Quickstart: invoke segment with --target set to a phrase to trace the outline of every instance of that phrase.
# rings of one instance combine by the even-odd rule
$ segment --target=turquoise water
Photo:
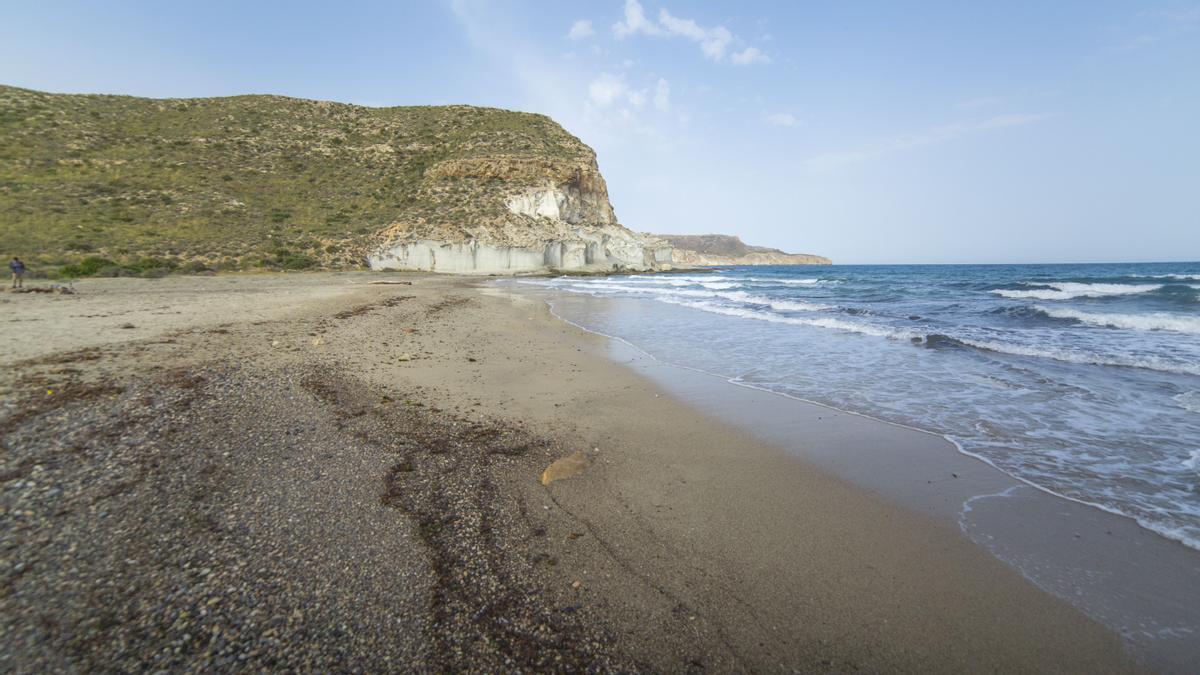
[[[966,452],[1044,490],[1134,518],[1144,527],[1200,550],[1200,263],[1090,265],[733,267],[710,274],[567,278],[520,281],[567,293],[622,298],[627,311],[592,311],[576,303],[562,303],[568,319],[590,329],[624,339],[664,361],[703,370],[737,382],[945,434]]]

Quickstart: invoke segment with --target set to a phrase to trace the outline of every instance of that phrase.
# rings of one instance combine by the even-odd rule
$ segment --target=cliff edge
[[[827,265],[833,262],[828,258],[816,255],[787,253],[778,249],[747,245],[737,236],[711,234],[707,235],[654,235],[669,243],[673,247],[672,260],[679,265],[700,266],[733,265]]]
[[[51,94],[0,85],[0,248],[42,266],[75,263],[90,258],[120,271],[153,265],[209,267],[222,269],[371,267],[469,273],[513,273],[561,270],[659,269],[671,263],[669,244],[622,227],[613,212],[593,151],[546,116],[462,105],[375,108],[320,101],[258,95],[195,99],[149,99],[124,96]]]

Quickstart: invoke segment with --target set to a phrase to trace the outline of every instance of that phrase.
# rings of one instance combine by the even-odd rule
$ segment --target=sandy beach
[[[1041,590],[970,541],[953,523],[863,488],[706,413],[611,357],[607,340],[561,321],[543,303],[475,279],[411,274],[317,273],[80,281],[74,294],[3,294],[0,495],[0,667],[7,671],[296,669],[330,671],[566,670],[681,671],[1127,672],[1140,670],[1116,634]],[[859,418],[828,422],[809,442],[828,454],[868,442],[941,451],[940,439]],[[582,473],[544,485],[538,479],[550,463],[574,453],[588,458]]]

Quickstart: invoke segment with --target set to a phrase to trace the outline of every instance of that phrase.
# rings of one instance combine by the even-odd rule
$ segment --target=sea
[[[624,312],[585,311],[579,303],[560,303],[555,312],[585,328],[626,341],[661,361],[713,374],[739,385],[757,388],[944,435],[965,453],[1041,490],[1134,519],[1141,527],[1200,550],[1200,262],[1159,264],[774,266],[730,267],[703,273],[528,279],[517,282],[564,294],[621,299]]]

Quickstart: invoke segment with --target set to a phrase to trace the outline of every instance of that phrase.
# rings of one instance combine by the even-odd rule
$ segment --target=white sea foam
[[[1163,330],[1187,333],[1200,333],[1200,317],[1180,315],[1160,312],[1141,314],[1105,313],[1092,313],[1064,308],[1052,308],[1035,305],[1036,309],[1053,318],[1070,319],[1093,325],[1136,330],[1151,331]]]
[[[1165,372],[1200,375],[1200,365],[1181,363],[1153,356],[1137,357],[1111,356],[1043,347],[1036,347],[1024,345],[959,337],[955,339],[965,345],[988,351],[1013,355],[1050,359],[1081,364],[1132,367]],[[664,302],[686,306],[708,312],[769,322],[831,329],[903,341],[924,341],[929,338],[924,332],[890,328],[826,317],[815,318],[786,316],[749,308],[720,305],[702,300],[694,301],[664,297]]]
[[[1012,299],[1065,300],[1086,297],[1092,298],[1144,293],[1160,289],[1163,284],[1112,284],[1052,283],[1025,282],[1025,285],[1047,286],[1045,289],[1017,290],[1000,289],[992,290],[993,294]]]
[[[675,287],[649,286],[635,286],[607,283],[576,283],[563,288],[567,290],[602,295],[610,295],[616,293],[624,293],[646,295],[654,297],[663,296],[673,296],[707,298],[722,298],[739,301],[748,295],[742,291],[725,293],[709,290],[690,289]]]
[[[1200,280],[1200,274],[1163,274],[1159,275],[1130,275],[1137,278],[1167,279],[1180,280]]]
[[[1184,467],[1200,474],[1200,449],[1191,451],[1188,459],[1184,460],[1182,463]]]
[[[1127,367],[1182,374],[1200,375],[1200,364],[1179,362],[1155,356],[1109,356],[1084,352],[1077,352],[1049,347],[1038,347],[1016,344],[965,338],[958,338],[962,343],[985,350],[1014,355],[1049,359],[1082,364]]]
[[[607,283],[592,282],[572,284],[565,289],[579,292],[598,293],[627,293],[652,296],[657,299],[685,297],[692,298],[721,299],[750,304],[764,305],[776,310],[789,312],[804,311],[819,311],[836,309],[832,306],[793,300],[781,300],[759,295],[752,295],[744,291],[717,292],[696,289],[653,287],[641,287]],[[718,289],[736,288],[738,284],[704,284],[705,288]]]
[[[834,309],[834,307],[827,305],[798,301],[776,300],[775,299],[763,298],[761,304],[765,304],[776,310],[783,311],[817,311]],[[751,302],[757,302],[757,300],[751,300]]]
[[[794,286],[806,286],[822,284],[832,284],[841,283],[837,280],[817,278],[803,278],[799,279],[777,278],[751,277],[745,277],[744,281],[763,284],[772,284]]]
[[[784,315],[752,308],[719,304],[712,300],[726,300],[742,303],[766,305],[778,311],[816,311],[833,308],[828,306],[779,300],[749,294],[743,291],[722,292],[691,289],[652,287],[635,287],[610,283],[590,282],[573,285],[567,289],[591,293],[612,291],[648,295],[663,302],[686,306],[711,313],[770,322],[838,330],[902,341],[924,341],[927,337],[926,333],[909,330],[895,329],[828,317],[800,317]],[[1019,356],[1050,359],[1081,364],[1130,367],[1166,372],[1200,375],[1200,364],[1189,364],[1150,355],[1139,356],[1107,355],[1066,350],[1047,346],[1032,346],[1005,342],[956,337],[961,343],[978,349]]]
[[[675,287],[698,286],[715,290],[733,289],[741,285],[735,280],[722,280],[718,281],[711,277],[702,279],[683,277],[661,278],[608,278],[598,282],[578,281],[572,282],[578,285],[592,285],[605,286],[612,285],[631,288],[644,287],[659,287],[666,286]]]
[[[669,279],[697,281],[701,281],[710,280],[717,277],[711,274],[697,275],[657,274],[650,275],[642,274],[640,275],[630,275],[622,277],[605,277],[606,280],[638,280],[657,281]],[[562,279],[568,279],[571,277],[559,277]]]
[[[712,313],[776,323],[824,328],[901,340],[924,339],[924,334],[909,331],[896,330],[833,318],[813,318],[785,316],[771,312],[741,307],[721,305],[703,301],[692,301],[663,298],[664,302],[681,305]]]
[[[1189,391],[1172,397],[1181,407],[1191,412],[1200,413],[1200,391]]]
[[[667,303],[681,305],[712,313],[770,322],[838,330],[902,341],[925,341],[928,336],[923,332],[891,328],[827,317],[798,317],[746,307],[717,304],[712,300],[725,300],[741,303],[765,305],[779,311],[820,311],[834,308],[826,305],[772,299],[739,291],[724,292],[693,289],[631,286],[606,282],[580,282],[567,286],[566,290],[604,295],[619,292],[645,295]],[[992,352],[1090,365],[1129,367],[1172,373],[1200,375],[1200,365],[1149,355],[1106,355],[1048,347],[952,336],[965,345]]]

